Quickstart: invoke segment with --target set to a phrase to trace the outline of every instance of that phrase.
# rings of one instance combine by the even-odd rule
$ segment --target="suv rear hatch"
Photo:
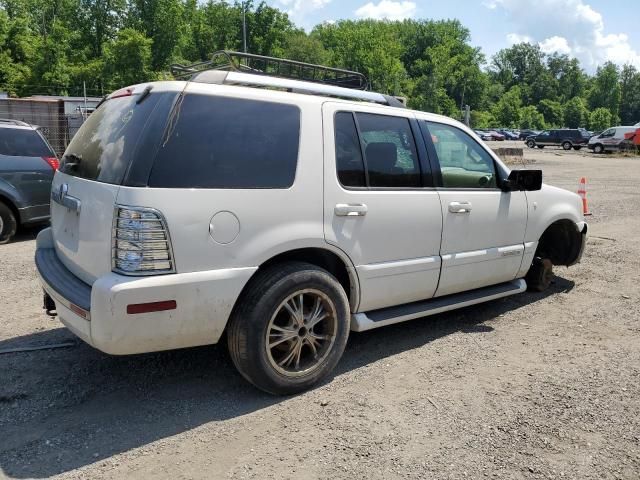
[[[72,140],[61,160],[61,165],[52,185],[51,222],[55,247],[58,257],[69,270],[86,283],[91,284],[99,277],[112,270],[112,231],[114,210],[120,185],[144,186],[145,182],[136,182],[142,175],[160,141],[168,113],[181,84],[168,82],[151,86],[141,85],[115,92],[88,118]]]

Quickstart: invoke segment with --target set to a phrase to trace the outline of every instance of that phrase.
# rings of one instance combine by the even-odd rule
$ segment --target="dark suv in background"
[[[51,184],[55,171],[59,165],[56,155],[37,127],[20,121],[0,119],[0,244],[8,242],[16,232],[18,225],[41,223],[48,220],[50,213],[50,204]]]
[[[579,150],[588,143],[589,137],[586,131],[575,129],[555,129],[551,130],[546,130],[536,135],[531,135],[526,138],[525,142],[530,149],[535,147],[542,148],[546,146],[561,146],[565,150],[569,150],[572,148],[575,150]]]

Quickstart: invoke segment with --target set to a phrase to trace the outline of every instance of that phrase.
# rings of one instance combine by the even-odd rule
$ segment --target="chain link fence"
[[[96,98],[86,99],[78,97],[46,98],[34,98],[10,98],[0,99],[0,118],[4,119],[19,120],[38,127],[59,157],[63,154],[67,146],[88,115],[101,99]]]

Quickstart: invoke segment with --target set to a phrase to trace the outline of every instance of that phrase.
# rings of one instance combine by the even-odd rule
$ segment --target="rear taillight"
[[[50,165],[53,170],[58,170],[59,166],[59,160],[55,157],[42,157],[45,162]]]
[[[115,210],[113,231],[112,254],[112,266],[114,272],[129,275],[145,275],[174,273],[175,269],[170,238],[166,222],[163,216],[156,210],[145,208],[117,206]]]

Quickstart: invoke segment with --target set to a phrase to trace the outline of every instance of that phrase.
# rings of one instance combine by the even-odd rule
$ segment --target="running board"
[[[491,286],[432,299],[360,313],[353,314],[351,318],[351,330],[359,332],[436,314],[524,292],[528,288],[524,279],[519,279],[513,281]]]

